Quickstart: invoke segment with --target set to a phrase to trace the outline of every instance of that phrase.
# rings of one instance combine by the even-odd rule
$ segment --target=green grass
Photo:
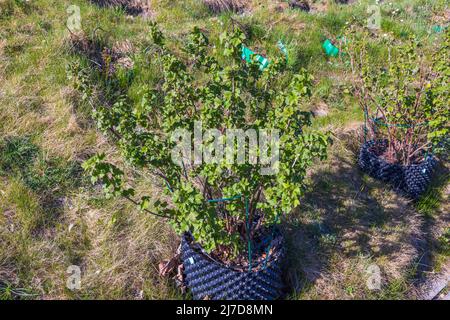
[[[38,154],[39,149],[36,145],[32,143],[30,137],[7,137],[0,145],[0,169],[2,173],[10,173],[17,170],[21,172],[25,171],[31,166]]]
[[[75,162],[67,162],[60,158],[54,158],[46,159],[45,155],[41,153],[39,147],[31,142],[30,137],[7,137],[4,142],[0,145],[0,168],[2,173],[11,176],[15,176],[23,181],[25,185],[33,191],[41,194],[46,193],[51,193],[55,195],[67,189],[74,188],[81,184],[81,168],[79,164]]]
[[[171,280],[158,277],[158,263],[173,256],[178,244],[177,238],[166,224],[143,214],[123,199],[105,200],[97,188],[87,185],[80,174],[79,163],[95,152],[104,152],[118,163],[122,161],[112,142],[97,132],[91,118],[91,106],[86,104],[67,78],[67,65],[78,63],[85,68],[97,90],[98,102],[113,101],[115,91],[103,83],[100,74],[84,54],[75,54],[70,48],[69,33],[65,27],[67,5],[80,5],[84,35],[106,48],[129,39],[134,49],[131,57],[135,66],[131,83],[125,81],[127,73],[120,73],[121,87],[135,102],[139,101],[140,89],[149,78],[154,83],[159,80],[158,70],[148,69],[149,23],[140,17],[128,18],[122,10],[102,9],[83,0],[39,0],[31,1],[5,0],[0,3],[0,171],[0,299],[27,298],[100,299],[180,299],[184,297]],[[360,173],[355,166],[356,150],[359,141],[354,132],[364,119],[353,97],[344,92],[349,83],[343,61],[326,57],[320,45],[325,38],[335,39],[342,34],[345,24],[355,18],[364,25],[368,0],[352,5],[329,5],[327,11],[312,14],[290,9],[283,12],[274,11],[268,1],[255,2],[250,14],[234,15],[227,13],[214,15],[198,0],[175,1],[153,0],[154,18],[167,33],[172,47],[183,43],[189,30],[197,25],[205,30],[216,45],[219,34],[235,20],[245,29],[249,47],[270,57],[279,53],[275,43],[281,39],[288,48],[290,73],[306,67],[314,76],[314,90],[310,108],[317,103],[325,103],[329,109],[329,115],[313,119],[313,129],[331,130],[335,139],[328,161],[313,168],[310,187],[298,212],[285,223],[290,264],[287,272],[292,290],[289,299],[393,299],[414,298],[414,265],[421,255],[412,244],[429,234],[434,266],[438,271],[448,260],[448,226],[443,218],[448,210],[447,175],[441,175],[432,189],[415,204],[410,203],[382,184]],[[414,32],[427,47],[440,38],[430,30],[447,7],[445,1],[408,1],[384,2],[381,6],[383,18],[381,32],[393,32],[401,39]],[[379,265],[383,273],[382,291],[367,290],[365,268],[372,263]],[[82,290],[73,292],[65,287],[67,266],[78,264],[82,270]],[[161,190],[151,181],[136,179],[137,190],[145,190],[156,196]],[[436,233],[423,231],[422,217],[430,221]],[[384,47],[373,50],[381,62],[385,58]],[[395,15],[393,6],[400,9]]]
[[[426,217],[431,218],[437,213],[441,203],[447,200],[448,194],[445,193],[445,188],[448,183],[450,175],[447,168],[442,166],[438,168],[438,169],[433,178],[434,178],[432,183],[428,191],[423,195],[420,198],[417,202],[416,205],[417,210]]]
[[[24,288],[16,288],[9,283],[4,283],[0,282],[0,301],[3,300],[24,299],[31,299],[35,297],[37,296],[34,294],[29,290]]]

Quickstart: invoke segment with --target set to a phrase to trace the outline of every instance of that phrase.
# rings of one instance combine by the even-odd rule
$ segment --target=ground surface
[[[329,1],[313,1],[310,12],[288,9],[286,3],[274,1],[254,1],[236,14],[214,12],[197,0],[178,1],[154,0],[140,9],[99,7],[89,1],[77,0],[0,0],[0,218],[0,298],[75,299],[184,299],[171,280],[158,276],[158,264],[175,253],[179,239],[164,222],[141,213],[123,199],[105,200],[100,191],[90,185],[80,169],[80,163],[95,152],[102,151],[119,162],[120,158],[113,144],[94,129],[89,109],[67,79],[66,68],[69,62],[90,59],[99,64],[96,54],[83,56],[74,52],[66,22],[72,13],[65,10],[72,4],[81,7],[81,26],[86,36],[105,40],[102,44],[121,52],[120,63],[127,68],[140,63],[139,58],[148,43],[148,19],[156,20],[174,41],[182,42],[188,31],[197,25],[208,31],[211,37],[218,35],[231,18],[245,27],[251,47],[270,56],[281,38],[289,51],[289,64],[295,71],[304,66],[316,77],[311,109],[320,110],[313,126],[333,133],[334,141],[328,161],[314,167],[310,174],[310,188],[296,213],[283,221],[288,246],[287,297],[294,299],[397,299],[425,297],[430,292],[428,279],[448,279],[450,267],[449,252],[449,203],[448,170],[442,168],[430,192],[417,202],[413,203],[382,184],[361,173],[356,166],[356,158],[361,138],[362,116],[353,98],[344,93],[349,81],[344,75],[341,60],[327,58],[322,51],[321,42],[325,37],[336,38],[353,15],[366,20],[367,1],[353,1],[348,5],[337,5]],[[383,1],[381,32],[393,32],[400,37],[410,32],[422,37],[425,46],[439,40],[439,35],[430,31],[434,25],[448,22],[449,10],[444,1]],[[81,290],[67,290],[67,268],[72,265],[80,266],[82,271]],[[381,284],[379,289],[368,289],[372,270],[380,270]],[[136,180],[139,187],[157,194],[162,186]]]

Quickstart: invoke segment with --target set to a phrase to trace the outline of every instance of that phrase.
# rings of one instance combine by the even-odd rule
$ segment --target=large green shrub
[[[109,195],[122,195],[139,205],[143,210],[167,218],[179,233],[190,231],[207,251],[217,249],[234,251],[241,250],[248,239],[254,235],[256,229],[276,223],[278,215],[291,213],[298,204],[305,188],[306,169],[316,160],[325,158],[329,139],[327,135],[309,130],[310,113],[301,111],[300,107],[310,95],[312,77],[304,70],[292,76],[286,69],[285,57],[280,53],[280,57],[273,57],[267,69],[260,71],[257,62],[247,64],[240,59],[241,49],[245,37],[241,31],[235,30],[224,33],[220,38],[220,50],[211,44],[206,36],[198,29],[194,30],[180,54],[170,50],[162,33],[153,24],[152,35],[155,46],[149,50],[153,52],[150,58],[151,67],[160,71],[161,81],[144,89],[141,102],[134,104],[126,97],[119,98],[112,106],[96,106],[94,113],[99,129],[116,137],[123,156],[134,166],[150,172],[167,186],[163,198],[154,201],[146,196],[136,199],[135,191],[126,184],[123,171],[105,161],[105,155],[94,156],[84,164],[84,168],[91,174],[93,182],[101,181]],[[279,161],[273,162],[275,174],[264,174],[267,164],[260,161],[265,153],[271,161],[278,154],[272,145],[267,145],[268,153],[260,144],[248,152],[245,163],[235,162],[238,152],[237,139],[223,151],[232,157],[217,157],[212,162],[194,163],[189,155],[177,163],[172,158],[177,142],[172,137],[175,132],[194,132],[196,123],[201,122],[204,129],[216,129],[216,133],[225,134],[230,129],[253,129],[279,133]],[[208,135],[204,132],[203,145],[195,140],[188,151],[218,156],[218,152],[211,149],[214,143],[224,142],[225,136]],[[252,155],[260,158],[256,164],[249,161]],[[209,200],[226,198],[230,201],[217,202]]]

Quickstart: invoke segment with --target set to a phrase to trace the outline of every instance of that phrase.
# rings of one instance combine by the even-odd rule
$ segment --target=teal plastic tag
[[[440,33],[444,31],[447,27],[439,25],[435,25],[432,27],[432,31],[436,33]]]
[[[287,50],[285,46],[280,39],[277,43],[278,47],[285,56],[286,58],[286,62],[288,62],[288,54]]]
[[[262,72],[269,64],[269,60],[261,55],[257,54],[250,49],[242,45],[242,55],[241,53],[242,60],[247,61],[245,62],[250,63],[252,61],[252,57],[254,56],[258,62],[260,66],[259,68]],[[282,51],[286,58],[286,63],[288,60],[288,53],[286,48],[280,39],[277,43],[278,48]]]
[[[333,45],[333,44],[329,39],[325,40],[325,41],[322,46],[325,51],[326,55],[332,57],[337,57],[339,54],[339,49]]]
[[[243,45],[242,48],[242,59],[249,63],[252,61],[252,57],[254,56],[258,62],[260,66],[261,67],[259,67],[261,71],[265,69],[268,65],[269,62],[268,59],[258,54],[257,54],[248,48]]]

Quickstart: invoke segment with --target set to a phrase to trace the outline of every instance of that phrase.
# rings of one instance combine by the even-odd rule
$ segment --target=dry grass
[[[306,196],[298,214],[288,220],[286,226],[290,244],[291,267],[288,273],[288,279],[300,294],[301,299],[329,299],[410,298],[416,297],[415,289],[407,285],[410,276],[415,274],[427,249],[430,230],[427,222],[410,201],[394,192],[382,184],[362,174],[357,167],[356,160],[357,147],[360,143],[361,134],[358,123],[350,123],[351,129],[338,130],[335,144],[332,149],[330,159],[327,163],[316,168],[311,175],[312,188]],[[375,263],[381,269],[382,283],[382,291],[368,290],[366,283],[368,278],[367,267]],[[437,223],[442,227],[446,223]]]
[[[314,13],[323,13],[327,12],[328,9],[331,2],[330,0],[315,0],[311,2],[311,12]]]
[[[291,287],[287,293],[295,298],[317,299],[390,298],[414,298],[417,277],[409,278],[424,266],[422,273],[445,272],[448,268],[448,254],[436,250],[437,242],[449,227],[448,188],[442,199],[431,195],[423,208],[419,208],[384,185],[361,174],[354,163],[361,136],[359,129],[361,117],[348,102],[339,96],[334,99],[323,99],[329,107],[329,115],[314,120],[314,126],[334,131],[335,143],[330,152],[330,160],[316,167],[310,175],[312,185],[297,213],[284,222],[289,253],[287,279]],[[48,209],[42,196],[53,190],[33,191],[14,173],[0,174],[0,300],[5,286],[16,290],[7,298],[66,299],[170,299],[183,297],[171,281],[158,276],[158,264],[175,253],[179,240],[166,223],[145,215],[122,199],[105,200],[96,187],[81,183],[57,195],[56,207]],[[65,65],[78,57],[65,51],[68,35],[63,20],[68,1],[52,0],[35,0],[40,10],[32,11],[30,16],[20,11],[13,19],[0,21],[0,143],[5,137],[32,135],[32,140],[49,160],[59,156],[68,161],[81,161],[96,152],[105,152],[110,160],[122,167],[121,158],[113,143],[96,131],[88,113],[81,112],[79,95],[68,83],[65,76]],[[253,7],[252,16],[238,18],[251,25],[273,25],[264,34],[276,33],[276,38],[254,41],[253,47],[264,48],[273,44],[280,34],[292,34],[290,53],[294,62],[299,51],[299,61],[312,61],[316,79],[329,78],[330,65],[321,55],[319,34],[328,29],[319,15],[308,15],[308,20],[300,10],[268,11],[261,7]],[[122,57],[131,57],[139,48],[139,40],[148,37],[148,25],[141,19],[131,19],[119,11],[99,9],[82,0],[83,26],[87,32],[98,26],[115,31],[108,47]],[[174,1],[153,1],[159,22],[180,38],[192,25],[199,25],[217,34],[223,29],[217,17],[210,18],[203,5],[198,5],[196,15]],[[374,263],[380,266],[382,273],[382,291],[371,291],[366,288],[367,267]],[[67,268],[71,265],[79,265],[82,271],[81,290],[70,291],[66,288]],[[86,38],[80,38],[80,53],[101,64],[101,53],[106,46],[86,43]],[[162,187],[136,178],[134,184],[138,190],[156,198]],[[47,32],[41,27],[50,22],[53,32]],[[250,1],[236,1],[238,5],[249,6]],[[338,109],[337,104],[342,99],[346,108]],[[333,77],[335,84],[348,80]],[[322,3],[327,1],[313,1],[311,6]]]
[[[153,12],[151,9],[150,0],[89,0],[93,3],[101,7],[115,7],[124,9],[127,14],[135,16],[152,16]]]
[[[77,205],[70,208],[67,224],[73,226],[70,231],[66,231],[64,238],[72,237],[79,238],[84,236],[89,239],[88,252],[84,252],[80,265],[83,271],[83,283],[81,292],[76,293],[80,297],[85,294],[116,299],[125,297],[139,299],[145,298],[152,299],[172,297],[171,287],[165,279],[158,278],[158,265],[161,260],[170,258],[172,254],[176,251],[177,241],[169,227],[162,221],[153,219],[144,214],[132,209],[127,203],[115,203],[113,207],[109,207],[102,209],[93,209],[88,206]]]
[[[250,0],[203,0],[204,3],[212,12],[217,13],[225,12],[226,11],[241,12],[245,9],[249,9],[251,2]]]
[[[177,298],[176,290],[168,280],[158,277],[158,265],[160,261],[170,258],[176,250],[178,243],[177,238],[166,223],[141,213],[122,200],[96,206],[88,202],[93,196],[82,192],[71,197],[61,209],[61,215],[50,224],[42,224],[40,218],[43,213],[37,195],[29,192],[20,182],[4,181],[0,187],[0,209],[3,213],[0,217],[0,239],[2,246],[0,253],[0,279],[14,287],[31,287],[34,294],[45,299],[59,299],[93,297],[103,299],[148,299]],[[67,269],[71,265],[78,265],[82,272],[82,290],[72,291],[66,289]]]

